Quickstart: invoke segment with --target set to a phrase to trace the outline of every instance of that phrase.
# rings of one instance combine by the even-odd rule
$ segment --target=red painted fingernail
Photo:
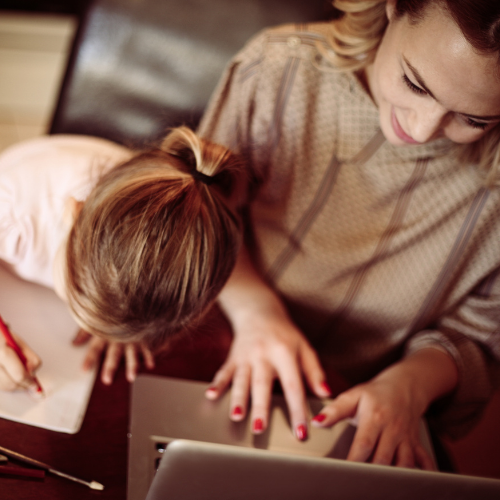
[[[302,441],[306,439],[307,439],[307,429],[305,425],[303,424],[301,424],[296,427],[296,435],[298,439]]]
[[[241,406],[236,406],[232,411],[232,415],[235,416],[241,416],[243,414],[243,410],[242,410]]]
[[[261,432],[263,429],[263,423],[262,419],[258,418],[254,420],[253,425],[253,431],[256,432]]]
[[[321,414],[316,415],[312,420],[319,423],[323,422],[326,418],[326,416],[327,415],[319,413]]]
[[[211,386],[205,390],[207,391],[205,392],[217,392],[217,387],[213,386]]]
[[[332,391],[329,385],[326,381],[325,381],[320,384],[324,391],[328,392],[331,396],[332,392]]]

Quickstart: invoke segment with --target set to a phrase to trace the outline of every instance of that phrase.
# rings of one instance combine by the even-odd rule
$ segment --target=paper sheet
[[[78,328],[70,315],[65,304],[57,297],[53,291],[41,286],[21,280],[0,265],[0,313],[13,332],[21,336],[41,358],[43,364],[37,372],[37,376],[44,390],[46,397],[38,400],[25,392],[16,392],[12,393],[0,391],[0,417],[60,432],[75,433],[80,429],[96,375],[96,370],[85,371],[81,368],[87,347],[75,347],[70,344]]]

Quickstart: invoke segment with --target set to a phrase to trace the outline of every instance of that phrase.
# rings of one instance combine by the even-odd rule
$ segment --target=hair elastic
[[[214,177],[209,176],[193,168],[190,172],[190,173],[194,179],[203,183],[208,186],[212,184],[215,180]]]

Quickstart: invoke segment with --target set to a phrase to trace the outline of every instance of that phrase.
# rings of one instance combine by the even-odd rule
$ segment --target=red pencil
[[[45,472],[44,470],[24,468],[19,467],[5,466],[0,466],[0,475],[5,475],[20,476],[38,478],[45,478]]]
[[[14,339],[8,327],[0,315],[0,330],[4,337],[6,341],[7,346],[13,349],[22,363],[27,370],[27,360],[24,354]],[[33,376],[33,380],[37,387],[36,391],[38,395],[44,395],[43,390],[37,378]]]

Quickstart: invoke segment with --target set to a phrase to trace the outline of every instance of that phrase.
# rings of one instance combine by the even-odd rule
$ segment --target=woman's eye
[[[427,92],[421,88],[417,86],[404,74],[402,78],[404,83],[405,83],[410,90],[419,95],[427,95]]]
[[[490,123],[482,122],[478,122],[467,117],[464,117],[465,120],[468,125],[474,128],[483,130],[487,128],[489,124]]]

